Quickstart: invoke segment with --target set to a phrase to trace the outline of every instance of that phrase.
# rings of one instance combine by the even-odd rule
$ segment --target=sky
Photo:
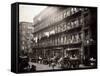
[[[19,5],[19,22],[33,22],[33,18],[37,15],[44,9],[48,6],[44,6],[30,5]]]

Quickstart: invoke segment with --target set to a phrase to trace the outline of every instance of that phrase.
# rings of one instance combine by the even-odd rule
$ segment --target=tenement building
[[[19,25],[19,40],[20,44],[19,42],[20,49],[20,53],[19,51],[20,56],[23,56],[29,52],[32,51],[31,48],[32,42],[33,34],[32,34],[34,30],[32,24],[33,23],[27,22],[20,22]]]
[[[81,61],[79,62],[83,64],[87,64],[87,63],[90,58],[98,59],[96,58],[97,54],[96,49],[97,51],[96,43],[97,45],[97,34],[96,36],[97,30],[96,32],[97,28],[96,15],[95,10],[94,8],[76,7],[63,7],[57,6],[59,7],[54,6],[50,6],[46,8],[36,16],[35,16],[33,20],[34,22],[34,31],[33,36],[34,34],[34,39],[33,50],[35,58],[38,59],[40,57],[45,60],[47,60],[51,58],[57,57],[59,58],[69,56],[71,60],[71,57],[75,57],[75,56]]]

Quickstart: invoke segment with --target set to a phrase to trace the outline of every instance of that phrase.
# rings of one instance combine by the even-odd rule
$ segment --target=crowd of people
[[[77,56],[79,55],[73,54],[72,55],[66,54],[64,57],[54,56],[52,58],[48,57],[49,58],[43,59],[43,58],[39,56],[38,59],[35,60],[35,62],[31,60],[33,59],[26,56],[27,57],[19,57],[19,68],[20,72],[31,72],[36,71],[36,66],[32,64],[32,65],[29,63],[35,63],[45,65],[49,65],[47,66],[51,68],[52,66],[52,70],[56,69],[54,68],[58,66],[56,65],[59,65],[59,68],[62,69],[74,69],[81,68],[79,66],[81,63],[80,57]],[[90,61],[92,61],[90,65],[94,65],[95,59],[91,58],[90,57]]]
[[[38,63],[43,64],[49,65],[49,67],[52,67],[54,69],[55,66],[59,65],[60,68],[65,69],[75,68],[79,68],[80,60],[78,56],[74,54],[72,55],[65,54],[67,55],[63,57],[55,56],[51,58],[48,58],[45,60],[41,57],[38,58]]]

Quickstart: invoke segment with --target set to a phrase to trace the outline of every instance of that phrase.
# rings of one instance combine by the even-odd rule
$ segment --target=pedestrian
[[[30,70],[30,72],[36,71],[36,66],[34,65],[33,64]]]
[[[53,61],[52,64],[51,63],[53,70],[56,65]]]

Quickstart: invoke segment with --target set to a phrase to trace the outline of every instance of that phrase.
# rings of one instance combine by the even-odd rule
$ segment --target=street
[[[31,65],[35,65],[36,67],[37,72],[38,71],[45,70],[56,70],[61,69],[60,66],[61,65],[57,65],[53,68],[52,66],[41,64],[37,63],[29,62],[30,67]],[[90,68],[90,66],[84,66],[82,63],[81,65],[80,63],[79,68]]]
[[[30,65],[35,65],[36,66],[36,70],[49,70],[58,69],[62,69],[58,66],[60,65],[56,65],[53,69],[51,65],[49,68],[49,65],[46,65],[37,63],[29,62]]]

